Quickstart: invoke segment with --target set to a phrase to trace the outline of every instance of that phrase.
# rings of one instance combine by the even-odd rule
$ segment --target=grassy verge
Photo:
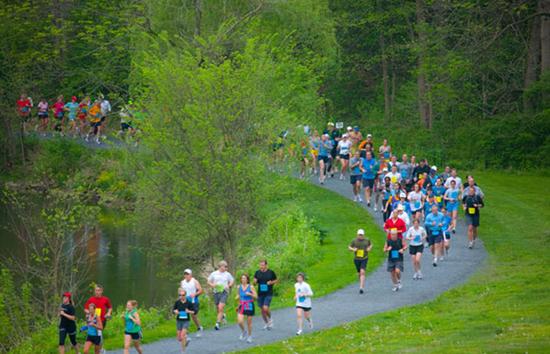
[[[550,237],[550,205],[546,191],[550,178],[526,175],[514,176],[488,172],[476,174],[478,183],[482,186],[487,197],[487,206],[482,213],[480,233],[489,254],[488,266],[476,274],[467,284],[444,293],[435,300],[428,303],[370,316],[364,319],[328,330],[262,347],[262,353],[317,353],[336,352],[349,353],[369,351],[380,352],[453,352],[460,353],[501,352],[548,352],[550,348],[550,313],[547,309],[550,304],[547,266],[550,256],[544,249]]]
[[[314,223],[317,228],[326,232],[318,262],[306,270],[308,280],[315,292],[317,297],[325,295],[347,285],[356,280],[355,269],[347,246],[358,228],[363,228],[376,245],[380,245],[385,237],[376,224],[360,206],[337,194],[314,186],[306,182],[292,180],[284,184],[286,189],[277,199],[268,203],[267,209],[279,210],[289,204],[297,204]],[[140,309],[143,325],[144,343],[149,343],[164,338],[175,336],[174,320],[167,316],[169,305],[164,309]],[[33,336],[31,340],[13,352],[19,353],[56,353],[57,330],[53,326]],[[106,349],[122,348],[123,343],[123,324],[116,314],[104,334]],[[289,280],[277,286],[277,295],[271,304],[274,309],[293,305],[292,299],[294,282]],[[208,297],[202,296],[201,301],[201,309],[200,318],[205,327],[211,327],[215,321],[215,307]],[[374,251],[369,262],[369,270],[374,269],[382,262],[383,253]],[[234,303],[231,303],[226,312],[230,323],[235,319]],[[79,335],[79,342],[83,343],[84,335]]]

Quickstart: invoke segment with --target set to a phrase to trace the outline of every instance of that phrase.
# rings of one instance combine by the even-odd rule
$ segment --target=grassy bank
[[[264,353],[314,353],[336,352],[349,353],[369,351],[380,352],[454,352],[458,353],[499,352],[548,352],[550,348],[550,312],[546,310],[550,304],[547,263],[550,259],[545,247],[550,235],[550,204],[545,192],[550,178],[527,175],[507,175],[500,173],[477,173],[477,179],[487,196],[487,206],[482,213],[480,233],[489,254],[488,266],[480,271],[465,285],[446,292],[431,302],[371,316],[361,320],[320,332],[262,347]]]
[[[347,246],[358,228],[364,228],[368,236],[379,246],[383,241],[383,234],[366,212],[361,207],[337,194],[301,181],[292,180],[284,184],[286,189],[273,201],[267,202],[267,209],[282,210],[285,206],[296,205],[312,220],[316,228],[326,233],[321,247],[321,255],[317,263],[305,270],[309,281],[316,292],[316,296],[323,296],[356,281],[355,270]],[[144,335],[143,343],[149,343],[164,338],[175,336],[174,320],[168,314],[170,309],[168,304],[165,309],[141,309]],[[13,353],[57,353],[57,330],[52,326],[38,333],[28,342]],[[123,322],[115,315],[104,334],[106,349],[122,348],[123,343]],[[293,281],[285,281],[277,287],[277,294],[272,303],[273,308],[292,306]],[[215,311],[213,304],[208,297],[203,296],[200,317],[205,327],[213,327]],[[375,251],[371,256],[368,269],[375,269],[382,261],[382,252]],[[234,321],[234,303],[231,303],[227,311],[229,323]],[[81,344],[84,340],[84,333],[78,336]]]

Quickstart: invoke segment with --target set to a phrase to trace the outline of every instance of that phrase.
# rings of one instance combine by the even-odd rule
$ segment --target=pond
[[[105,295],[111,299],[114,307],[125,304],[128,299],[136,299],[141,306],[164,305],[170,299],[177,296],[178,282],[171,281],[158,277],[154,261],[143,251],[144,241],[142,237],[138,235],[128,226],[104,222],[100,224],[87,243],[87,248],[91,263],[90,273],[85,284],[95,282],[103,285],[105,289]],[[6,209],[1,205],[0,218],[0,248],[3,254],[12,254],[17,257],[22,257],[21,243],[15,234],[9,230],[10,223]],[[92,292],[89,288],[84,288],[78,298],[83,301]]]

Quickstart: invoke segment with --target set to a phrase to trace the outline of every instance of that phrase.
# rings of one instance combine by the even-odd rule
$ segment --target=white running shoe
[[[202,337],[203,329],[202,325],[197,331],[196,336],[198,338]]]
[[[309,319],[308,321],[307,319],[309,326],[309,328],[312,329],[314,328],[313,323],[311,319]]]
[[[374,208],[374,212],[377,212],[378,210],[376,206]]]
[[[423,276],[421,272],[419,270],[417,278],[418,279],[420,280],[423,279]]]
[[[392,288],[392,291],[396,292],[397,290],[398,292],[398,287],[394,285]]]
[[[242,332],[240,336],[239,335],[239,340],[241,340],[242,341],[247,339],[247,335],[246,332]]]
[[[253,336],[248,336],[248,338],[246,340],[247,343],[252,343],[253,342],[252,337]]]
[[[418,274],[416,271],[413,275],[413,280],[417,280],[418,278]]]
[[[362,203],[363,201],[361,197],[359,195],[359,202]]]
[[[398,290],[400,290],[402,287],[401,281],[400,283],[399,281],[397,286]]]
[[[273,321],[274,320],[270,319],[267,325],[267,330],[271,330],[273,327]]]
[[[298,330],[296,333],[297,336],[299,336],[304,332],[302,330]]]

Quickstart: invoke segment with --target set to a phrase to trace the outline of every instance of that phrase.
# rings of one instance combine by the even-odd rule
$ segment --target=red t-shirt
[[[53,104],[54,112],[57,116],[58,113],[63,111],[64,107],[64,102],[60,102],[58,101]]]
[[[18,108],[18,110],[21,115],[26,115],[30,113],[31,102],[28,98],[27,99],[21,100],[22,99],[16,101]]]
[[[390,219],[387,219],[384,225],[384,229],[387,233],[387,238],[390,239],[390,231],[395,228],[398,232],[398,237],[399,239],[403,239],[403,234],[406,230],[406,225],[404,221],[400,218],[399,218],[395,221],[394,222],[393,218],[388,218]]]
[[[87,301],[84,306],[85,309],[88,309],[90,303],[91,303],[95,304],[96,308],[96,314],[98,314],[103,322],[105,322],[105,316],[108,310],[112,308],[112,306],[109,298],[104,296],[99,297],[93,296],[87,300]]]

